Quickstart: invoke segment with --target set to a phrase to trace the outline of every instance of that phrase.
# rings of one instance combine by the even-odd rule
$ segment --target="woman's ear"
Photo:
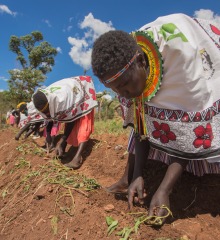
[[[139,53],[137,57],[137,62],[140,68],[141,67],[142,68],[146,66],[146,62],[144,57],[143,54]]]

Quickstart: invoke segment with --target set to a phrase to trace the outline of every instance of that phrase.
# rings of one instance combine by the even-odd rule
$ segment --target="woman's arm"
[[[138,200],[142,205],[143,201],[144,196],[145,198],[144,189],[143,170],[145,165],[145,161],[147,160],[149,152],[150,146],[149,141],[147,140],[140,140],[139,138],[135,138],[135,161],[133,177],[132,182],[129,187],[128,192],[128,199],[129,207],[132,207],[133,205],[133,200],[137,194]]]
[[[71,123],[66,123],[63,136],[62,135],[62,139],[57,150],[57,155],[61,157],[64,154],[66,146],[67,146],[67,140],[73,128],[74,124],[74,122],[69,122]]]
[[[182,159],[175,157],[171,157],[171,163],[168,168],[166,173],[158,189],[159,191],[163,191],[168,193],[169,194],[171,193],[174,186],[177,181],[182,174],[182,173],[187,165],[189,161],[184,159]]]
[[[135,138],[135,163],[133,177],[133,181],[137,178],[141,176],[143,176],[143,170],[145,165],[145,161],[147,160],[149,152],[150,146],[150,145],[148,140],[140,140],[139,138]]]
[[[159,207],[163,205],[164,205],[169,208],[170,207],[169,196],[171,193],[175,184],[182,174],[189,161],[187,160],[182,159],[174,157],[171,157],[171,163],[168,168],[164,177],[159,187],[153,197],[150,204],[149,215],[149,216],[153,216],[155,208]],[[164,216],[168,213],[166,209],[159,209],[159,211],[155,214],[159,216]]]
[[[52,142],[51,134],[51,130],[53,126],[53,121],[52,121],[48,122],[48,123],[46,127],[46,141],[49,146]]]

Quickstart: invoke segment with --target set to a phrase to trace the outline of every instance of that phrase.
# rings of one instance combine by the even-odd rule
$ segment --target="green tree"
[[[51,46],[47,41],[43,41],[43,37],[42,33],[38,31],[35,31],[30,34],[23,36],[19,37],[15,36],[11,36],[9,44],[9,49],[17,55],[16,59],[20,65],[20,69],[15,69],[9,70],[10,78],[8,82],[9,86],[9,91],[12,99],[16,99],[17,102],[26,101],[30,101],[31,96],[36,88],[42,85],[46,78],[46,74],[52,71],[52,66],[54,66],[55,62],[54,58],[57,54],[57,50]]]
[[[5,91],[1,91],[3,92],[0,92],[0,113],[5,112],[9,109],[6,107],[8,107],[7,100],[5,95]]]
[[[97,113],[97,117],[99,121],[108,119],[112,119],[117,111],[117,107],[120,106],[119,102],[117,97],[111,95],[112,97],[112,99],[105,98],[105,95],[110,95],[110,92],[104,91],[100,93],[97,93],[96,95],[98,104]]]
[[[2,120],[5,120],[2,122],[5,122],[6,114],[6,112],[12,108],[12,107],[16,105],[15,104],[10,97],[10,95],[8,91],[4,91],[0,92],[0,129],[1,127]]]

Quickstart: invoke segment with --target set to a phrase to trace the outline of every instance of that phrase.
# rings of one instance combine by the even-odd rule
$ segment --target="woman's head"
[[[25,103],[21,103],[21,105],[20,103],[18,107],[17,105],[17,109],[20,111],[18,112],[25,113],[27,110],[27,104]]]
[[[131,35],[125,32],[121,31],[109,31],[98,38],[95,42],[93,47],[92,58],[92,64],[93,72],[100,80],[106,87],[110,88],[116,92],[120,95],[129,98],[140,96],[145,86],[146,74],[146,63],[143,52],[134,39]]]
[[[36,109],[41,112],[45,114],[46,115],[50,114],[49,113],[49,104],[46,96],[42,91],[38,90],[33,96],[33,102]]]

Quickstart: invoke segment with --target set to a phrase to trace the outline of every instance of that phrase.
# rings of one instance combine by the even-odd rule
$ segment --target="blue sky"
[[[220,0],[196,0],[192,1],[180,0],[161,0],[157,1],[141,0],[137,0],[133,1],[129,0],[92,0],[38,0],[34,1],[30,0],[0,0],[0,91],[8,89],[7,80],[9,77],[8,70],[20,67],[16,59],[16,55],[9,50],[9,40],[11,35],[23,36],[37,30],[43,34],[45,40],[58,50],[58,54],[55,58],[55,64],[51,73],[47,74],[47,78],[44,84],[47,86],[54,82],[67,77],[82,75],[84,69],[88,69],[87,74],[92,76],[95,84],[96,92],[103,91],[103,87],[95,76],[93,76],[90,64],[91,49],[95,38],[101,34],[112,29],[123,30],[129,32],[138,29],[143,25],[156,19],[157,17],[174,13],[184,13],[190,16],[211,19],[217,22],[220,27]]]

